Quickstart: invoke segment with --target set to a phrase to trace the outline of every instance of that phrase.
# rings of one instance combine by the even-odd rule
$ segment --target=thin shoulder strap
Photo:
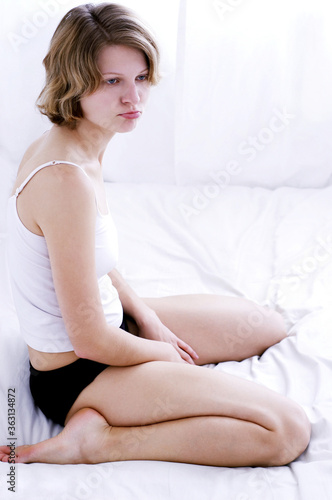
[[[22,184],[16,189],[15,194],[16,199],[17,197],[21,192],[34,175],[42,169],[49,166],[53,165],[62,164],[72,165],[77,167],[84,172],[85,175],[87,175],[83,168],[80,166],[74,163],[66,161],[58,161],[54,160],[43,164],[38,167],[32,171]]]

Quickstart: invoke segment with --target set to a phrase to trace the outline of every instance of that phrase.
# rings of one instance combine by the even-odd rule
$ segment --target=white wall
[[[227,177],[227,169],[231,177],[230,184],[258,185],[272,188],[284,184],[292,186],[323,186],[329,181],[332,170],[331,140],[332,122],[332,6],[329,0],[310,1],[306,0],[215,0],[211,1],[187,0],[186,30],[180,42],[183,46],[183,63],[181,67],[182,93],[177,102],[178,132],[176,139],[176,169],[178,182],[209,182],[213,176]]]

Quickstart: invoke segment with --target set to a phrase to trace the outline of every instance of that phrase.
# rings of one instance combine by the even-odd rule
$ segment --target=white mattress
[[[233,373],[267,386],[293,399],[303,406],[312,424],[312,438],[309,448],[298,460],[288,466],[275,468],[222,468],[160,462],[137,461],[108,464],[63,466],[42,464],[16,465],[16,495],[7,490],[9,465],[0,463],[0,499],[48,500],[101,499],[135,500],[332,500],[332,314],[330,305],[332,294],[332,239],[331,206],[332,188],[316,189],[281,188],[272,191],[260,188],[232,187],[222,190],[213,198],[208,198],[206,186],[186,187],[151,184],[108,184],[107,190],[110,207],[119,230],[120,252],[119,270],[140,295],[151,296],[199,292],[243,296],[274,307],[283,314],[289,327],[289,336],[279,344],[267,350],[261,358],[256,357],[240,362],[229,362],[210,367]],[[33,406],[27,383],[27,350],[20,336],[15,313],[11,299],[4,257],[5,237],[4,233],[1,238],[0,331],[0,444],[7,443],[7,394],[9,388],[16,388],[16,426],[17,444],[34,443],[58,433],[61,428],[51,423]],[[188,217],[188,207],[194,208],[196,213]]]

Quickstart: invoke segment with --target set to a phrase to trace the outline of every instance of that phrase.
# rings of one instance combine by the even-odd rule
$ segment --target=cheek
[[[81,107],[83,114],[83,116],[87,117],[94,113],[99,112],[106,107],[103,104],[103,98],[100,91],[95,93],[89,96],[82,98],[80,102],[81,103]]]
[[[143,89],[141,93],[141,100],[142,102],[146,102],[148,100],[150,93],[151,87],[150,85],[148,86],[143,88]]]

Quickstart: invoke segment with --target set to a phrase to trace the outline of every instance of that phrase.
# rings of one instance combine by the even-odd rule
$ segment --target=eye
[[[148,80],[148,76],[150,75],[147,74],[143,74],[145,75],[139,75],[137,78],[137,80],[141,81],[145,81]]]
[[[109,79],[104,82],[108,84],[108,85],[112,85],[116,84],[119,80],[116,78],[111,78],[113,79]]]

